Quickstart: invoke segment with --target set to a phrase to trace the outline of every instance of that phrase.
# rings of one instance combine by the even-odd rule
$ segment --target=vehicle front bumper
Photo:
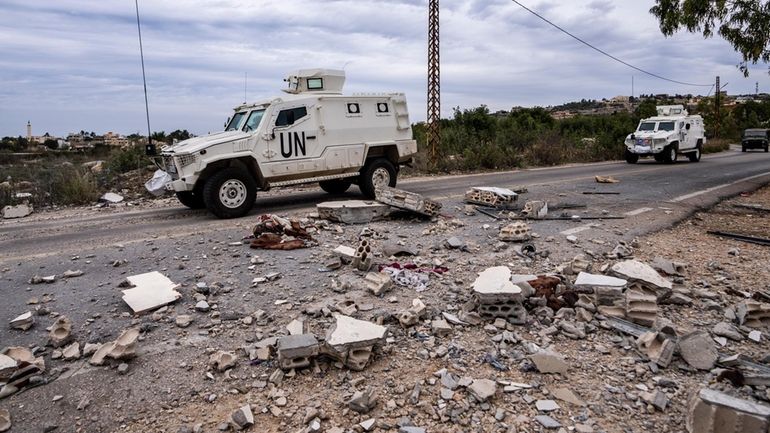
[[[744,147],[747,149],[764,149],[767,145],[768,147],[768,141],[764,140],[746,140],[742,141],[742,147]]]

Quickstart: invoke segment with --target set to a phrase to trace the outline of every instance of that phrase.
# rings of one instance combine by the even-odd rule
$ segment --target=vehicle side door
[[[317,150],[316,145],[317,123],[309,111],[310,107],[303,105],[297,106],[287,106],[279,109],[275,117],[272,133],[274,137],[271,141],[271,152],[274,156],[273,161],[279,161],[299,159],[313,157]]]

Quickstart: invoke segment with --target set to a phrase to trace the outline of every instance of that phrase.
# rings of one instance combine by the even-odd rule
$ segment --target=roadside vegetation
[[[426,146],[424,122],[413,125],[419,151],[414,167],[404,171],[409,174],[483,171],[623,159],[623,138],[635,129],[640,119],[655,115],[656,102],[649,100],[641,103],[633,113],[620,112],[608,115],[583,115],[557,120],[544,108],[525,108],[493,113],[485,106],[468,109],[455,109],[453,117],[441,121],[442,145],[436,150],[438,163],[435,167],[430,166],[431,150]],[[143,185],[155,169],[150,159],[145,156],[142,144],[119,149],[97,146],[89,150],[76,152],[50,150],[46,152],[18,155],[24,140],[6,137],[0,141],[0,206],[28,201],[36,207],[93,203],[104,193],[110,191],[121,193],[126,190],[136,197],[144,194]],[[696,113],[704,116],[708,141],[703,153],[722,152],[738,140],[743,129],[751,127],[770,127],[770,101],[744,103],[724,111],[719,126],[719,138],[714,138],[716,123],[713,100],[703,100]],[[152,135],[155,142],[169,142],[189,137],[186,131],[169,133],[157,132]],[[592,100],[575,103],[576,108],[592,107]],[[31,197],[17,197],[17,193],[31,193]]]

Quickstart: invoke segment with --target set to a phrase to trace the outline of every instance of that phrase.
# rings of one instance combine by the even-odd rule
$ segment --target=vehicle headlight
[[[653,140],[654,144],[658,145],[665,144],[667,140],[662,138],[658,138]]]

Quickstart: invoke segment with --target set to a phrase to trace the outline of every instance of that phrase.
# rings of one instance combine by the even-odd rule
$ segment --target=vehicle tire
[[[678,156],[677,150],[676,146],[672,144],[665,148],[663,154],[664,152],[664,161],[667,163],[672,164],[677,162]]]
[[[208,179],[203,189],[203,196],[206,208],[216,216],[223,219],[240,217],[246,215],[252,208],[256,199],[257,186],[251,175],[243,169],[235,167],[230,167],[217,172]]]
[[[319,184],[322,190],[330,194],[344,194],[350,187],[353,181],[349,178],[344,178],[342,179],[336,179],[324,181],[320,181]]]
[[[744,154],[747,150],[748,149],[744,146],[742,146],[742,152],[744,152]]]
[[[373,200],[376,196],[376,187],[383,186],[395,187],[397,179],[397,171],[393,164],[387,159],[380,158],[371,160],[363,169],[360,175],[358,184],[361,191],[364,196]]]
[[[770,148],[770,146],[766,145],[765,144],[764,151],[766,153],[768,153]]]
[[[639,155],[633,153],[626,150],[625,153],[625,159],[628,164],[636,164],[639,160]]]
[[[688,157],[690,162],[699,162],[701,158],[702,149],[701,151],[701,144],[697,145],[695,151],[688,153]]]
[[[659,163],[665,162],[665,149],[664,151],[660,153],[654,154],[654,160]]]
[[[176,192],[176,196],[180,203],[187,207],[191,209],[202,209],[206,207],[205,203],[202,196],[200,192],[197,194],[193,191],[180,191]]]

